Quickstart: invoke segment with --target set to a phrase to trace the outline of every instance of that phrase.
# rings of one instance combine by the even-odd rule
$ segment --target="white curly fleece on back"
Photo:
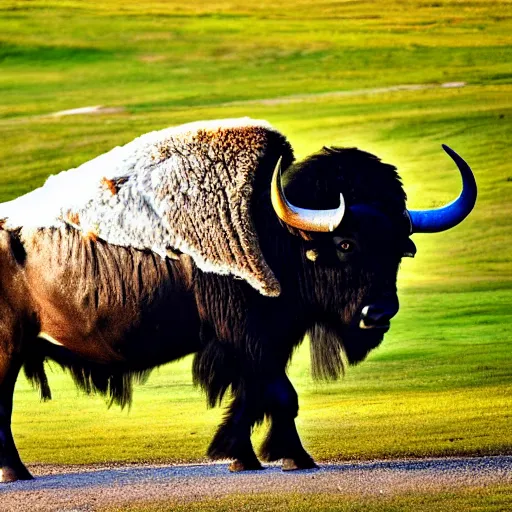
[[[191,256],[199,268],[205,271],[240,276],[265,295],[275,296],[280,294],[279,284],[262,256],[250,214],[250,203],[254,174],[260,160],[267,150],[270,135],[291,153],[291,149],[285,138],[264,121],[243,118],[217,121],[202,121],[148,133],[121,147],[116,148],[78,167],[50,177],[43,186],[17,199],[0,205],[0,218],[5,218],[4,229],[22,229],[22,237],[29,237],[31,230],[42,228],[62,228],[67,225],[112,244],[152,250],[165,258],[169,249],[176,249]]]

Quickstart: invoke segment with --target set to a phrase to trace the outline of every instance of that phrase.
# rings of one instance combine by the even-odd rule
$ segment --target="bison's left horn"
[[[477,196],[477,188],[474,176],[469,166],[454,150],[443,144],[442,147],[446,152],[454,161],[459,169],[462,179],[462,191],[457,199],[445,206],[440,208],[427,210],[407,210],[411,225],[411,233],[433,233],[447,230],[455,226],[464,220],[472,210],[475,204]]]
[[[345,210],[345,202],[342,194],[340,194],[340,204],[337,209],[317,210],[312,210],[297,207],[288,202],[284,194],[281,179],[281,158],[279,158],[273,174],[271,189],[271,199],[273,207],[279,219],[290,226],[304,231],[323,232],[332,232],[338,227],[343,218]]]

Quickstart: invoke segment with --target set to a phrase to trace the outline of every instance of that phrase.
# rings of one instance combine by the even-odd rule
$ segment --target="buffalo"
[[[453,150],[443,147],[458,167],[464,185],[461,195],[446,207],[419,211],[406,209],[406,196],[395,167],[364,151],[353,148],[326,147],[297,164],[287,139],[266,122],[244,119],[192,123],[147,134],[77,167],[49,178],[41,188],[0,206],[0,466],[2,483],[32,478],[19,456],[10,430],[14,386],[21,367],[45,400],[52,396],[45,372],[45,360],[54,361],[67,371],[82,390],[105,394],[110,402],[124,406],[131,401],[133,380],[144,379],[153,368],[194,352],[193,381],[204,389],[210,407],[219,404],[227,394],[231,402],[207,452],[212,459],[231,459],[231,471],[262,469],[250,441],[252,427],[267,418],[270,426],[259,455],[264,461],[282,460],[283,470],[314,468],[315,462],[302,446],[295,424],[299,399],[285,371],[294,349],[308,334],[311,341],[312,373],[318,378],[336,378],[346,363],[356,364],[381,342],[399,308],[396,286],[397,273],[402,257],[413,257],[416,249],[409,236],[416,232],[439,232],[456,226],[472,211],[476,198],[476,184],[470,168]]]

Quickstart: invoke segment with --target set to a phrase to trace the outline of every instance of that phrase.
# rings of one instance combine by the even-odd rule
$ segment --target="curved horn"
[[[453,160],[456,164],[461,174],[463,188],[461,193],[457,199],[443,207],[435,209],[425,210],[407,210],[411,226],[411,233],[432,233],[439,232],[450,229],[464,220],[472,210],[475,204],[477,195],[477,188],[474,176],[469,166],[454,150],[443,144],[442,146],[445,151]]]
[[[280,157],[275,168],[272,180],[271,189],[271,199],[272,205],[279,219],[290,226],[304,231],[325,232],[331,232],[335,230],[342,221],[345,210],[345,202],[342,194],[340,194],[340,204],[338,208],[325,210],[313,210],[296,207],[287,201],[282,187],[281,176],[281,162],[282,158]]]

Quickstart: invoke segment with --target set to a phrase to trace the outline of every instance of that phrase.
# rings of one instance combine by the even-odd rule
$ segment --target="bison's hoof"
[[[317,464],[316,464],[312,458],[308,457],[308,458],[295,459],[289,458],[284,458],[282,461],[282,470],[285,471],[301,470],[318,468]]]
[[[0,469],[0,483],[4,483],[13,482],[19,480],[29,480],[33,479],[32,475],[24,467],[21,471],[17,471],[10,467],[4,467]]]
[[[264,470],[263,466],[257,461],[249,463],[238,460],[234,460],[229,466],[229,471],[233,472],[237,472],[251,470]]]

